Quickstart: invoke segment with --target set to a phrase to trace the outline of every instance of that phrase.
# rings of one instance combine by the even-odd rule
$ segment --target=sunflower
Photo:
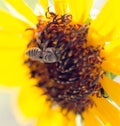
[[[64,125],[72,126],[76,125],[75,120],[78,119],[78,115],[81,115],[83,123],[86,126],[94,125],[99,126],[103,125],[108,126],[114,126],[119,125],[120,115],[120,111],[119,107],[120,103],[120,84],[108,76],[108,72],[116,75],[120,75],[120,56],[119,52],[120,48],[120,22],[119,14],[120,8],[120,0],[108,0],[94,20],[90,16],[90,11],[93,4],[93,0],[53,0],[53,8],[51,8],[48,0],[39,1],[39,15],[36,16],[30,8],[21,0],[5,0],[4,3],[7,8],[7,11],[1,9],[0,12],[1,17],[0,24],[0,55],[1,59],[0,66],[0,84],[10,87],[19,87],[20,89],[19,95],[17,98],[19,108],[27,118],[35,119],[35,126],[66,126]]]

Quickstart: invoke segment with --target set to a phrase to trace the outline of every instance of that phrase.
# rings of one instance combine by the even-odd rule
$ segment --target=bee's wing
[[[47,48],[43,53],[43,61],[46,63],[52,63],[57,62],[57,58],[55,54],[54,53],[53,49],[51,48]]]
[[[41,61],[42,59],[42,50],[41,49],[37,47],[35,47],[28,49],[26,52],[26,53],[29,57],[30,58],[33,60],[37,60]]]

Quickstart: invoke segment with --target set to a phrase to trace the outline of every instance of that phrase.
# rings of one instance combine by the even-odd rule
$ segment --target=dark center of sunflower
[[[45,93],[48,97],[47,101],[48,100],[52,101],[52,103],[56,103],[60,105],[62,109],[66,109],[69,111],[73,111],[76,113],[80,113],[82,112],[89,106],[93,103],[89,96],[95,94],[100,94],[101,86],[98,80],[102,76],[103,72],[101,66],[103,60],[104,59],[100,57],[100,47],[98,47],[88,46],[87,40],[86,38],[89,27],[88,23],[83,25],[77,24],[72,24],[72,16],[70,15],[64,15],[60,17],[56,15],[51,14],[51,17],[47,23],[43,21],[39,21],[39,24],[37,24],[37,29],[34,34],[38,33],[37,34],[29,44],[28,46],[29,48],[36,47],[40,48],[44,55],[49,56],[46,53],[47,48],[52,49],[52,52],[56,58],[55,62],[49,62],[51,63],[45,62],[41,63],[40,61],[35,61],[30,59],[30,58],[26,60],[26,62],[30,69],[32,78],[36,78],[38,81],[37,86],[43,89]]]

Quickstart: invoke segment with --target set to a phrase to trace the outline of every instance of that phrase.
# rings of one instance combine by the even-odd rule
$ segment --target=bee
[[[59,61],[59,51],[54,49],[53,47],[49,47],[44,49],[45,50],[42,50],[38,47],[33,47],[29,49],[26,51],[26,53],[29,57],[30,58],[33,60],[42,62],[43,63],[54,63]]]

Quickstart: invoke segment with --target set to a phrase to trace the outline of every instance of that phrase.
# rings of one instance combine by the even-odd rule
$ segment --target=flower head
[[[2,71],[0,82],[4,84],[14,85],[13,84],[21,86],[21,91],[18,99],[20,107],[25,114],[30,117],[34,117],[38,119],[38,125],[47,125],[45,121],[47,115],[50,115],[50,125],[57,123],[57,125],[75,125],[75,115],[78,114],[82,115],[85,126],[94,124],[94,119],[97,126],[98,125],[102,124],[107,125],[111,125],[116,126],[119,122],[119,109],[113,105],[113,102],[120,105],[119,95],[120,89],[119,84],[107,76],[108,72],[118,75],[120,74],[119,63],[120,58],[119,53],[120,44],[119,43],[119,18],[116,13],[118,14],[120,1],[116,4],[113,0],[109,0],[98,15],[94,20],[90,19],[90,10],[92,6],[93,0],[76,0],[76,3],[72,0],[54,0],[54,6],[55,12],[50,11],[50,7],[48,7],[48,1],[40,1],[44,11],[44,15],[40,12],[39,16],[35,16],[32,12],[23,2],[19,0],[17,5],[15,1],[10,0],[6,0],[5,4],[11,11],[11,13],[18,16],[18,11],[20,14],[18,20],[5,12],[0,11],[4,19],[10,19],[11,25],[7,27],[3,21],[0,21],[0,26],[2,27],[1,32],[4,36],[7,34],[9,38],[0,37],[5,43],[1,43],[2,48],[8,49],[11,57],[8,57],[9,53],[4,51],[3,55],[1,52],[2,62],[0,66]],[[13,71],[15,74],[17,71],[17,76],[13,77],[10,73]],[[107,19],[110,14],[114,17],[110,20]],[[8,60],[10,61],[10,65],[6,67],[6,64]],[[26,70],[29,71],[29,79],[26,74]],[[112,6],[114,10],[110,13],[111,7]],[[67,117],[62,116],[66,112]],[[4,80],[7,76],[8,80]],[[112,113],[116,114],[112,117]],[[56,119],[56,115],[60,116]],[[6,75],[6,70],[9,71]],[[111,103],[109,99],[113,100]],[[61,109],[63,112],[59,113]]]

